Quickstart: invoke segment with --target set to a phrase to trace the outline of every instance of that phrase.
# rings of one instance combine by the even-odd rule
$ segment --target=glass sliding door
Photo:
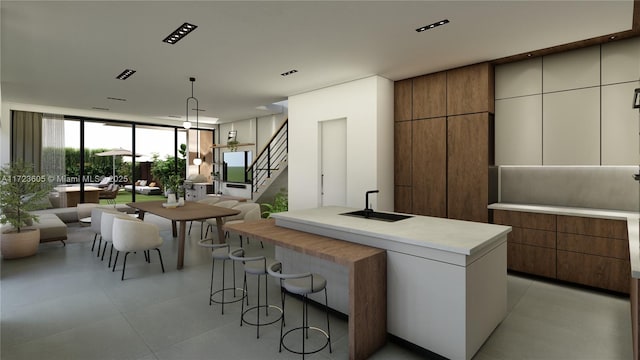
[[[126,203],[133,201],[132,193],[125,190],[126,186],[132,184],[133,172],[132,166],[133,160],[133,128],[130,123],[118,122],[84,120],[84,171],[81,179],[84,183],[84,202],[97,202],[104,204]]]
[[[140,172],[136,180],[136,201],[157,200],[159,195],[163,200],[170,184],[170,176],[177,175],[180,179],[184,179],[186,175],[186,131],[170,127],[164,127],[144,125],[136,125],[136,150],[141,156],[136,159],[139,164]]]

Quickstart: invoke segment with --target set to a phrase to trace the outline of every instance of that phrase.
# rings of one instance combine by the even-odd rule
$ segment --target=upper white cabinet
[[[586,48],[543,57],[543,93],[600,86],[600,46],[594,46]]]
[[[640,80],[640,38],[636,37],[630,39],[608,43],[602,46],[602,84],[606,85],[624,82]]]
[[[600,165],[600,87],[553,93],[543,95],[543,165]]]
[[[638,111],[632,108],[633,89],[640,87],[640,38],[633,38],[518,62],[495,66],[495,165],[638,165],[640,161]]]
[[[542,93],[542,58],[538,57],[533,59],[501,65],[495,68],[495,96],[496,100]]]
[[[638,115],[638,110],[631,107],[631,100],[633,95],[634,89],[640,87],[640,82],[636,81],[634,82],[603,86],[602,89],[602,126],[602,165],[634,165],[639,164],[639,153],[638,142],[639,138]]]
[[[496,110],[495,119],[495,164],[500,165],[542,165],[542,95],[526,96],[497,100],[495,106]]]

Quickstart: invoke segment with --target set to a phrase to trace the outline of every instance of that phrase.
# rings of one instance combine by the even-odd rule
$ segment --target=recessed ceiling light
[[[174,44],[183,38],[191,32],[197,28],[197,26],[189,23],[184,23],[164,39],[162,41],[170,44]]]
[[[532,55],[533,54],[529,53],[528,52],[527,57],[532,57]]]
[[[111,109],[99,107],[92,107],[92,109],[97,110],[109,111]]]
[[[116,79],[125,80],[135,73],[136,71],[137,70],[130,69],[126,69],[118,75],[117,74]]]
[[[415,31],[418,32],[423,32],[427,30],[432,29],[439,26],[449,23],[449,19],[445,19],[428,25],[426,25],[416,29]]]
[[[108,100],[121,101],[127,101],[127,99],[121,98],[111,97],[107,97]]]
[[[609,39],[612,40],[616,39],[616,36],[614,35],[612,36],[610,36]]]
[[[282,76],[288,76],[298,72],[296,69],[292,69],[292,70],[279,74]]]

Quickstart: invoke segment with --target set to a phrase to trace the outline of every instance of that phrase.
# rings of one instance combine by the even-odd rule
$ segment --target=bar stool
[[[243,249],[236,249],[230,253],[229,258],[232,260],[242,262],[244,266],[244,272],[243,289],[245,294],[247,294],[247,307],[248,305],[248,298],[247,275],[248,274],[257,276],[258,290],[257,289],[258,299],[257,305],[244,309],[244,302],[242,302],[240,321],[240,326],[244,324],[256,326],[256,337],[259,338],[259,332],[260,326],[270,325],[275,323],[282,318],[282,309],[275,305],[268,304],[268,273],[267,268],[273,264],[275,260],[268,259],[264,256],[249,257],[245,257]],[[260,280],[260,276],[264,276],[265,298],[265,304],[261,304]],[[256,318],[255,322],[251,322],[246,318],[247,314],[252,311],[256,311]],[[269,318],[269,309],[272,308],[279,312],[277,317],[273,318]],[[260,309],[265,309],[265,318],[261,323],[260,313]]]
[[[279,351],[280,353],[283,347],[290,352],[304,356],[310,354],[316,353],[324,349],[328,344],[330,353],[332,352],[330,336],[329,315],[326,287],[326,279],[320,275],[309,273],[287,274],[282,274],[282,264],[276,261],[267,268],[268,274],[279,279],[281,288],[282,309],[283,313],[281,323]],[[283,333],[284,324],[285,294],[286,292],[303,297],[303,315],[302,326],[291,329]],[[309,326],[308,317],[308,295],[319,292],[324,290],[325,298],[325,307],[327,327],[326,331],[317,327]],[[318,332],[326,337],[326,341],[323,345],[316,349],[306,351],[305,344],[305,339],[308,339],[309,329]],[[296,331],[302,331],[302,350],[298,351],[290,348],[283,342],[286,336]]]
[[[233,269],[233,287],[225,287],[225,275],[226,261],[231,260],[229,256],[231,251],[229,244],[214,244],[212,238],[207,239],[203,239],[198,242],[200,246],[211,249],[212,260],[209,305],[213,303],[221,304],[221,314],[224,314],[224,305],[227,304],[242,301],[246,296],[244,289],[240,289],[236,287],[235,270],[235,261],[232,261]],[[213,287],[215,263],[216,260],[222,260],[222,288],[214,292]],[[233,298],[230,300],[225,300],[225,293],[232,290],[233,290]],[[214,298],[217,294],[221,294],[221,301]],[[242,294],[239,298],[236,294],[237,291],[241,291]],[[245,252],[242,248],[233,250],[235,251],[241,250],[239,251]]]

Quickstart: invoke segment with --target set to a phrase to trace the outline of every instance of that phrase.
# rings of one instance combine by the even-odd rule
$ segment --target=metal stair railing
[[[281,169],[282,165],[287,161],[288,149],[288,118],[282,124],[252,163],[247,169],[247,176],[252,179],[252,196],[270,179],[273,173]]]

